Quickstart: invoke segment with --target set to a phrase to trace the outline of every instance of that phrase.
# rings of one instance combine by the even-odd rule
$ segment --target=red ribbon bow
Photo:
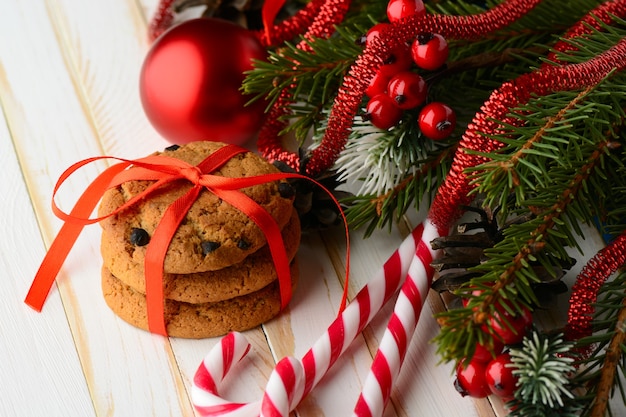
[[[203,189],[207,190],[244,213],[256,223],[266,236],[279,281],[281,308],[285,308],[291,298],[292,292],[289,264],[279,226],[269,213],[239,189],[287,178],[304,178],[312,181],[325,190],[341,210],[339,203],[325,187],[308,177],[293,173],[277,173],[249,177],[231,178],[211,174],[233,157],[249,150],[233,145],[226,145],[210,155],[196,166],[174,158],[162,156],[150,156],[136,160],[130,160],[106,156],[90,158],[73,164],[59,178],[53,192],[52,209],[55,215],[65,222],[49,249],[34,279],[24,302],[36,310],[41,311],[54,281],[62,265],[84,226],[99,222],[124,210],[150,195],[154,191],[174,181],[186,180],[193,184],[192,188],[168,207],[154,232],[146,252],[145,263],[147,313],[149,331],[167,336],[164,316],[163,277],[163,265],[166,253],[172,238],[182,220]],[[96,178],[82,194],[69,214],[60,210],[54,201],[54,197],[62,184],[70,175],[83,166],[101,159],[114,159],[122,162],[109,167]],[[131,180],[149,180],[154,182],[146,189],[109,214],[98,218],[89,218],[106,190]],[[340,311],[345,308],[349,273],[349,244],[347,222],[342,211],[347,241],[346,272],[344,291]]]

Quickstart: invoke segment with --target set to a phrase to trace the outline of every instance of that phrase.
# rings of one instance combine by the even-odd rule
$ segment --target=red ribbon
[[[276,16],[284,4],[286,0],[266,0],[262,7],[262,20],[264,27],[264,32],[267,44],[271,45],[272,40],[271,37],[274,26],[274,21]]]
[[[145,261],[146,291],[148,326],[150,331],[166,336],[167,332],[164,318],[163,265],[166,253],[172,238],[182,220],[203,189],[207,190],[244,213],[254,221],[266,236],[279,281],[281,308],[285,308],[292,297],[291,277],[289,265],[279,226],[270,214],[253,200],[238,189],[287,178],[301,178],[310,180],[327,192],[339,208],[344,222],[347,244],[345,285],[340,311],[344,309],[346,304],[349,273],[349,241],[347,221],[338,202],[326,188],[316,181],[303,175],[292,173],[279,173],[248,177],[232,178],[210,174],[236,155],[249,150],[233,145],[226,145],[210,155],[196,166],[174,158],[163,156],[150,156],[136,160],[130,160],[108,156],[94,157],[73,164],[62,174],[54,187],[52,205],[53,213],[65,222],[50,247],[32,283],[24,302],[37,311],[41,311],[54,281],[64,262],[84,226],[99,222],[124,210],[149,196],[152,192],[174,181],[186,180],[193,184],[192,188],[168,207],[154,232],[146,252]],[[57,191],[70,175],[85,165],[101,159],[114,159],[120,162],[106,169],[84,191],[69,214],[59,209],[54,200]],[[146,189],[109,214],[98,218],[89,218],[106,190],[131,180],[149,180],[154,182]]]

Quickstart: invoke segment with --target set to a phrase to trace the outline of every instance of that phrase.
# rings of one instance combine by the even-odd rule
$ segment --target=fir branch
[[[480,265],[471,269],[483,275],[471,280],[470,285],[459,289],[458,294],[468,299],[467,306],[438,314],[438,319],[442,327],[440,334],[434,338],[439,343],[439,353],[446,359],[459,359],[466,356],[473,351],[472,345],[486,336],[480,329],[489,322],[496,308],[502,308],[514,315],[520,313],[523,307],[538,303],[530,285],[540,281],[530,264],[538,262],[549,270],[559,266],[558,260],[567,257],[563,247],[576,245],[575,239],[567,229],[567,224],[562,220],[594,171],[601,163],[604,150],[609,144],[605,141],[601,147],[597,147],[588,158],[579,165],[575,175],[570,175],[559,187],[560,193],[555,196],[552,192],[535,201],[544,208],[537,212],[537,217],[525,223],[513,225],[503,231],[504,239],[492,248],[484,250],[488,259]],[[471,291],[477,287],[483,290],[478,294]]]
[[[518,387],[515,394],[515,405],[513,409],[523,413],[514,412],[511,416],[524,415],[525,405],[529,404],[533,407],[549,410],[556,408],[562,408],[565,404],[563,397],[571,399],[575,397],[570,390],[568,376],[574,372],[573,359],[568,355],[574,343],[567,343],[563,341],[562,335],[552,336],[544,335],[535,330],[531,337],[525,337],[520,347],[514,347],[510,349],[511,360],[515,368],[512,373],[518,377]]]
[[[599,381],[596,386],[596,393],[592,408],[590,413],[590,417],[601,417],[605,416],[613,388],[616,382],[616,372],[619,366],[619,362],[623,359],[623,355],[626,348],[626,296],[622,301],[622,306],[617,315],[617,321],[614,332],[606,352],[601,369]]]
[[[448,167],[457,146],[452,146],[443,150],[432,158],[416,166],[416,170],[405,176],[394,186],[383,194],[379,195],[362,193],[342,200],[347,206],[345,212],[348,222],[353,229],[357,229],[367,225],[364,236],[368,237],[377,229],[391,226],[394,220],[399,220],[412,204],[418,210],[425,197],[437,189],[444,177],[447,170],[443,167]]]
[[[557,160],[560,156],[560,149],[551,143],[542,143],[543,139],[552,132],[557,125],[567,119],[568,114],[581,103],[594,87],[589,87],[579,93],[564,106],[560,107],[557,114],[549,116],[543,125],[534,126],[529,138],[525,139],[521,146],[516,146],[521,140],[510,141],[512,146],[504,149],[496,155],[488,155],[477,152],[473,153],[489,157],[490,161],[469,170],[474,173],[470,176],[471,181],[476,187],[473,192],[484,194],[484,205],[492,207],[499,206],[504,208],[508,207],[505,200],[514,192],[517,197],[518,205],[525,199],[525,189],[522,185],[522,181],[531,189],[536,188],[536,183],[529,180],[518,169],[520,164],[524,164],[522,169],[526,168],[537,171],[535,164],[524,159],[528,156],[535,155],[547,159]],[[505,209],[502,213],[502,217],[506,217],[507,213]],[[513,147],[513,152],[509,154],[507,150]],[[564,126],[569,127],[571,119]],[[505,141],[503,138],[493,138],[497,140]]]

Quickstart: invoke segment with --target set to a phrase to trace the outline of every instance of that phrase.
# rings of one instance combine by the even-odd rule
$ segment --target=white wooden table
[[[87,226],[68,258],[41,314],[24,305],[23,299],[46,250],[62,224],[50,211],[51,192],[60,173],[75,161],[102,154],[135,159],[169,145],[154,132],[142,113],[137,86],[139,69],[149,45],[146,34],[147,21],[156,6],[157,0],[3,0],[0,4],[0,165],[2,172],[0,187],[0,224],[3,235],[0,241],[0,268],[2,275],[0,314],[0,416],[194,416],[189,390],[197,366],[218,339],[192,340],[170,339],[140,331],[117,318],[104,303],[100,287],[99,226]],[[344,240],[341,229],[336,233],[305,236],[300,252],[302,278],[289,309],[263,327],[246,333],[254,349],[228,380],[223,395],[229,399],[246,402],[259,399],[276,360],[288,355],[302,356],[330,325],[339,305],[344,266]],[[431,311],[441,308],[439,297],[431,293],[385,416],[479,416],[503,415],[500,405],[461,397],[454,389],[451,365],[437,365],[435,346],[429,343],[438,330]],[[332,368],[329,374],[296,410],[297,416],[346,416],[351,413],[392,308],[389,304]],[[389,234],[385,231],[365,240],[353,234],[351,295],[355,294],[401,242],[404,226]],[[75,174],[56,201],[68,211],[76,198],[105,166],[96,164]]]

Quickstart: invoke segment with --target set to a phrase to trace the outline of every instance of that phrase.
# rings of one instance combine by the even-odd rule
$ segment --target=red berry
[[[373,39],[379,36],[381,32],[390,27],[390,23],[378,23],[368,30],[368,31],[365,37],[365,42],[366,46],[370,46]]]
[[[388,84],[388,94],[396,103],[401,109],[411,109],[420,105],[426,100],[427,92],[427,84],[421,76],[412,72],[405,71],[397,74],[391,78]]]
[[[487,384],[485,370],[486,372],[486,363],[480,361],[472,360],[467,363],[465,361],[461,361],[457,367],[456,372],[455,388],[463,396],[469,395],[469,396],[477,398],[483,398],[491,394],[489,387]]]
[[[517,377],[513,375],[513,368],[508,364],[511,364],[511,357],[507,352],[498,356],[486,365],[485,378],[491,392],[496,395],[504,399],[511,399],[515,391],[518,379]]]
[[[411,55],[414,62],[417,66],[426,70],[435,70],[441,67],[446,61],[449,54],[449,50],[447,42],[444,37],[439,34],[426,33],[418,35],[411,45]]]
[[[370,82],[369,86],[366,88],[365,93],[368,97],[372,98],[379,94],[386,94],[390,78],[385,74],[378,70]]]
[[[456,126],[456,114],[450,107],[443,103],[439,102],[432,102],[424,107],[420,112],[418,119],[420,129],[425,136],[432,140],[440,140],[444,139],[450,135]]]
[[[379,94],[370,99],[366,107],[366,112],[363,116],[364,120],[369,120],[375,126],[381,129],[388,129],[396,125],[402,117],[402,110],[396,106],[393,100],[387,94]]]
[[[496,356],[502,352],[504,348],[504,343],[497,338],[492,338],[484,344],[477,344],[472,359],[474,360],[481,361],[486,363],[492,360]]]
[[[422,0],[390,0],[387,6],[387,15],[390,22],[396,22],[406,17],[416,14],[420,15],[426,12],[424,4]]]
[[[390,77],[407,70],[410,69],[413,64],[410,53],[410,45],[402,44],[391,51],[389,55],[383,60],[383,64],[379,69],[380,72]]]
[[[488,327],[494,335],[507,345],[520,343],[532,324],[532,314],[529,309],[524,308],[522,314],[514,316],[503,310],[499,311],[497,310],[489,320],[489,325]]]

